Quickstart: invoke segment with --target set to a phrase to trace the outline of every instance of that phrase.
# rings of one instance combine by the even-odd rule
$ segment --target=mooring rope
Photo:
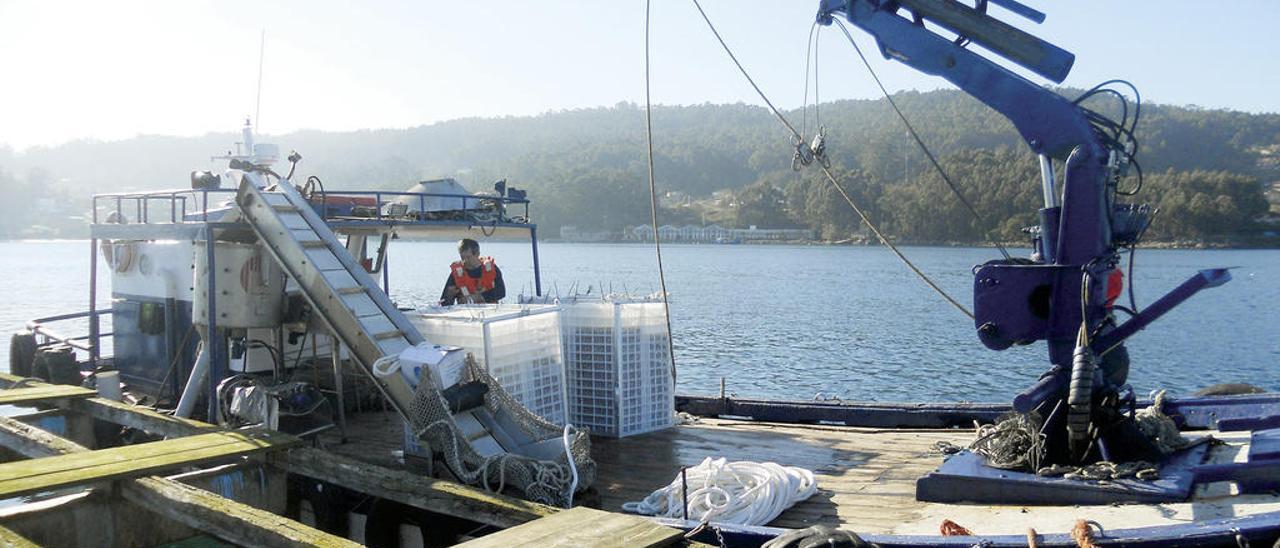
[[[708,456],[699,465],[687,468],[666,486],[653,492],[642,501],[625,503],[622,507],[627,512],[668,517],[683,517],[687,508],[687,519],[708,523],[748,525],[764,525],[798,502],[806,499],[817,492],[817,483],[813,472],[804,468],[785,466],[770,462],[728,461],[724,458],[714,459]]]

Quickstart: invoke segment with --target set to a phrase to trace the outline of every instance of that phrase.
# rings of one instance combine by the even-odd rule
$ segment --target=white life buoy
[[[130,241],[121,241],[103,240],[101,246],[101,250],[105,263],[116,272],[121,273],[127,272],[132,265],[137,254],[137,243]]]

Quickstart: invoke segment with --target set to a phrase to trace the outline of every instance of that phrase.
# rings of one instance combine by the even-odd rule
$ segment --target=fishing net
[[[1081,480],[1111,480],[1132,478],[1149,481],[1159,478],[1159,464],[1139,460],[1121,463],[1102,461],[1086,465],[1056,465],[1041,467],[1040,463],[1044,457],[1044,435],[1040,433],[1042,422],[1036,413],[1026,414],[1011,413],[1003,416],[994,423],[979,426],[976,437],[969,449],[985,458],[989,466],[1002,469],[1032,471],[1041,476]],[[1134,418],[1140,432],[1153,443],[1164,456],[1195,443],[1183,437],[1173,419],[1163,412],[1165,393],[1162,389],[1155,396],[1152,405],[1135,413]]]
[[[462,482],[480,486],[490,491],[500,492],[506,487],[512,487],[522,492],[527,500],[558,506],[570,505],[574,491],[585,490],[595,479],[595,464],[590,455],[590,440],[585,432],[572,431],[567,442],[572,461],[563,453],[553,460],[540,460],[511,452],[486,457],[479,454],[460,432],[440,391],[430,382],[420,382],[410,408],[410,419],[420,444],[441,454],[449,470]],[[540,441],[561,438],[564,434],[562,429],[534,414],[509,395],[472,357],[468,356],[463,382],[480,381],[489,388],[484,399],[484,407],[491,415],[508,417],[530,439]]]
[[[1000,469],[1033,471],[1039,469],[1039,465],[1044,455],[1044,435],[1040,432],[1042,421],[1037,413],[1032,412],[1027,414],[1011,413],[1004,415],[994,423],[978,426],[975,441],[969,446],[972,451],[984,457],[988,465]]]

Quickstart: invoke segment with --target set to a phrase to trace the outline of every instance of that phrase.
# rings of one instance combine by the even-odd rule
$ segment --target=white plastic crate
[[[560,308],[553,305],[527,305],[489,304],[423,309],[409,318],[426,339],[434,344],[458,346],[473,354],[502,387],[529,410],[551,422],[563,425],[566,419],[565,371],[560,342]]]
[[[593,434],[622,437],[668,428],[674,423],[674,394],[664,304],[647,300],[578,300],[574,302],[562,302],[561,320],[568,389],[568,420],[576,426],[590,429]]]

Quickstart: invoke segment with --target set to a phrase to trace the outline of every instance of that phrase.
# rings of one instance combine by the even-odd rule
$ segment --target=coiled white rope
[[[818,490],[814,472],[802,468],[783,466],[772,462],[760,463],[745,461],[728,462],[725,458],[714,459],[707,457],[699,465],[686,469],[684,482],[679,475],[667,486],[655,491],[642,501],[623,503],[622,510],[634,513],[679,518],[684,516],[684,483],[690,487],[687,499],[689,519],[704,522],[744,525],[765,525],[796,503],[806,499]]]

